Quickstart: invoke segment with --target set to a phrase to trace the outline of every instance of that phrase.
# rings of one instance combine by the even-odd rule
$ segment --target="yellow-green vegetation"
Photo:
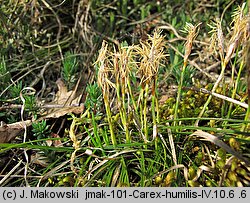
[[[0,7],[0,98],[0,186],[79,187],[87,186],[148,187],[185,187],[250,186],[250,145],[249,132],[250,48],[250,3],[243,1],[210,1],[210,5],[195,1],[155,1],[137,0],[105,1],[101,0],[79,1],[39,1],[30,0],[26,1],[4,0]]]

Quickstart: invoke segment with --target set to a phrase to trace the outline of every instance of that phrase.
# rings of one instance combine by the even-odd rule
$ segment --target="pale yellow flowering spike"
[[[198,29],[201,24],[202,23],[200,23],[195,26],[190,23],[186,23],[186,25],[184,29],[188,34],[187,39],[186,37],[185,52],[184,59],[184,63],[187,63],[187,60],[191,52],[192,46],[194,40],[198,34]]]

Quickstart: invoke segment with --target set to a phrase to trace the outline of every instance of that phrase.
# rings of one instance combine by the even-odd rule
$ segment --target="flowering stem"
[[[143,99],[144,104],[143,109],[143,119],[144,133],[146,141],[148,140],[148,132],[147,117],[147,102],[148,94],[149,86],[147,82],[145,88],[145,93]]]
[[[157,81],[156,76],[153,81],[152,94],[151,110],[152,112],[153,128],[153,141],[157,136],[157,124],[159,121],[158,108],[158,104],[156,96],[156,89]]]
[[[116,143],[116,138],[115,136],[112,122],[111,111],[110,107],[108,102],[105,102],[105,98],[104,97],[104,102],[107,115],[108,122],[109,124],[111,139],[113,145],[116,146],[117,142]]]
[[[184,77],[185,70],[187,65],[187,61],[184,61],[184,63],[182,69],[180,80],[180,84],[178,86],[178,90],[176,102],[175,106],[174,117],[174,126],[178,125],[177,124],[176,121],[177,123],[176,119],[178,118],[178,111],[180,100],[182,89]]]

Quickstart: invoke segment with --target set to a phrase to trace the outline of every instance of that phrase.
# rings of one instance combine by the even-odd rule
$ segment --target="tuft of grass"
[[[132,46],[119,47],[119,50],[113,53],[108,51],[108,47],[106,42],[104,41],[96,63],[99,67],[98,74],[98,83],[102,90],[106,111],[111,132],[111,139],[113,144],[116,144],[112,120],[111,103],[110,101],[112,89],[116,92],[115,102],[118,106],[120,117],[125,134],[127,143],[131,143],[131,136],[129,131],[128,114],[132,113],[137,114],[136,117],[140,119],[140,132],[142,135],[145,142],[149,141],[148,132],[148,99],[151,97],[151,111],[153,126],[152,140],[154,140],[157,136],[157,123],[159,123],[159,112],[157,94],[157,86],[158,70],[166,55],[164,52],[164,38],[161,36],[159,31],[156,31],[152,37],[150,36],[146,42],[141,41],[140,45]],[[140,90],[139,96],[137,99],[132,89],[132,85],[138,85],[133,83],[132,76],[140,79],[138,91]],[[112,82],[114,76],[115,82]],[[150,91],[151,96],[148,96]]]

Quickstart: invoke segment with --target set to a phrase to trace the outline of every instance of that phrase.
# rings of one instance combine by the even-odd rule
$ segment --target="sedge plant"
[[[115,146],[117,143],[114,131],[114,129],[112,121],[112,115],[110,107],[110,85],[114,84],[109,80],[109,72],[112,70],[107,66],[109,65],[107,61],[106,55],[108,50],[108,44],[104,41],[103,40],[102,46],[100,50],[98,58],[96,62],[99,68],[98,73],[98,80],[97,82],[99,86],[102,90],[105,108],[107,114],[107,118],[109,126],[112,144]]]
[[[177,97],[174,112],[174,119],[175,121],[178,117],[178,112],[181,95],[184,79],[185,74],[188,63],[188,58],[191,53],[192,47],[193,42],[196,37],[198,33],[198,29],[200,24],[199,24],[195,26],[190,23],[187,23],[184,29],[188,34],[185,45],[185,52],[183,64],[181,72],[180,81],[179,81]],[[174,123],[175,127],[176,125],[176,120]]]
[[[141,41],[139,45],[128,46],[123,43],[118,49],[114,48],[114,51],[108,51],[108,45],[104,40],[96,64],[98,64],[99,69],[98,74],[98,85],[101,87],[110,130],[112,143],[115,144],[116,140],[113,127],[112,114],[110,106],[110,97],[115,95],[110,94],[112,88],[116,93],[116,97],[113,98],[117,107],[126,138],[126,143],[130,143],[132,140],[129,129],[129,120],[128,115],[132,113],[134,116],[133,120],[136,120],[139,127],[139,132],[146,143],[149,141],[149,128],[148,124],[149,118],[148,102],[151,101],[151,115],[153,130],[153,141],[157,136],[157,123],[159,123],[159,111],[157,93],[157,85],[158,71],[166,56],[164,38],[157,29],[152,37],[150,35],[146,41]],[[133,87],[140,91],[138,96],[136,96],[136,91],[131,88]],[[133,80],[132,77],[139,78],[139,86],[137,81]]]
[[[164,37],[160,33],[157,29],[152,36],[148,36],[148,40],[145,41],[141,41],[139,46],[135,46],[135,53],[139,59],[138,71],[140,78],[140,84],[141,86],[140,95],[138,99],[138,103],[140,108],[140,114],[141,122],[144,134],[145,141],[148,141],[148,127],[147,110],[148,108],[147,103],[149,96],[150,91],[149,90],[151,86],[151,112],[153,127],[153,141],[157,135],[157,124],[159,121],[159,111],[157,95],[157,83],[159,67],[166,56],[165,51]]]
[[[246,15],[244,13],[245,4],[243,4],[242,7],[238,7],[234,13],[233,16],[233,25],[231,37],[229,41],[228,45],[225,49],[225,41],[221,27],[221,23],[217,20],[215,29],[214,26],[209,26],[212,27],[212,41],[218,42],[216,43],[211,43],[215,45],[217,44],[219,48],[219,51],[221,59],[221,70],[220,74],[212,88],[211,92],[214,93],[223,79],[226,68],[234,54],[239,47],[246,42],[248,34],[246,33],[248,32],[247,27],[248,19]],[[208,98],[201,111],[196,122],[195,121],[195,126],[198,126],[199,122],[199,118],[201,118],[206,110],[212,99],[212,95],[211,94]],[[226,50],[226,54],[224,54],[224,50]]]

